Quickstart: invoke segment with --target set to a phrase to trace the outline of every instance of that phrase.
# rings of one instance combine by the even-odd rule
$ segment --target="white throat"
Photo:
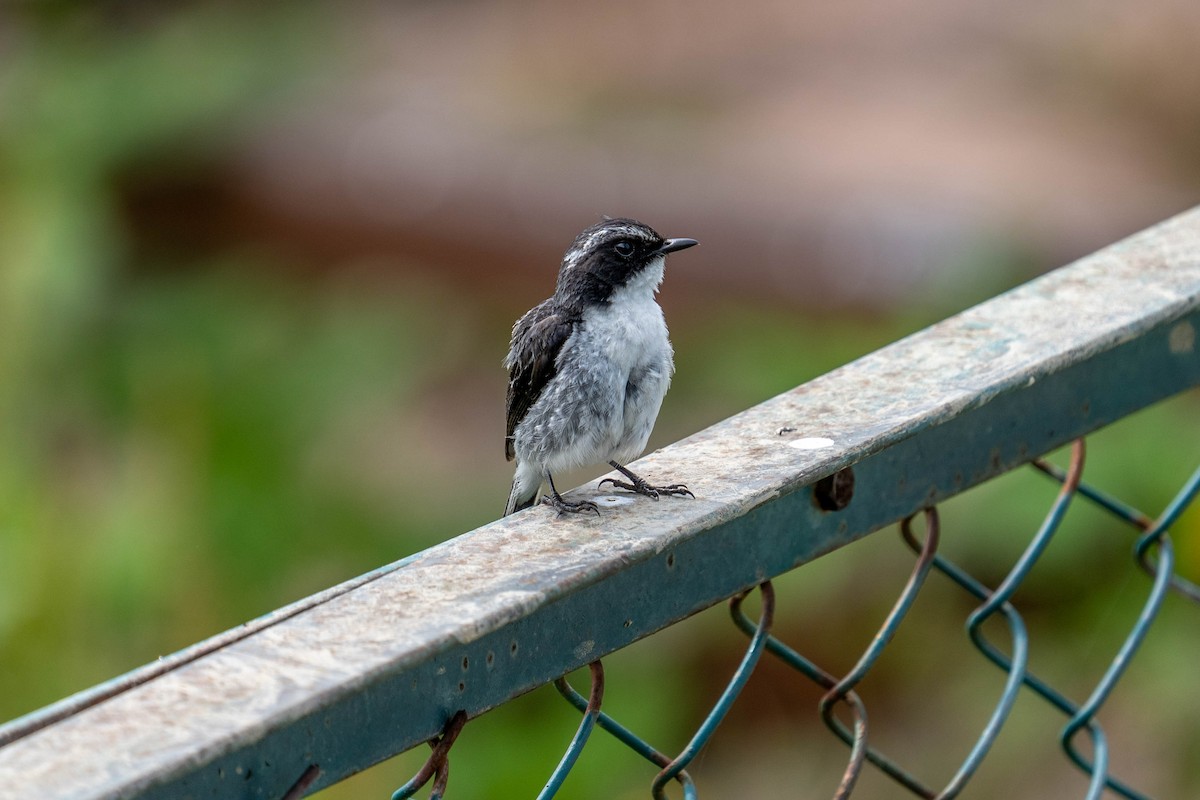
[[[634,302],[652,300],[662,282],[664,277],[665,257],[660,255],[656,257],[628,280],[626,284],[614,291],[610,301],[614,305],[620,302]]]
[[[636,366],[661,360],[664,352],[669,359],[670,349],[667,330],[661,309],[655,299],[655,292],[663,277],[664,258],[658,257],[635,275],[624,285],[613,292],[608,302],[585,310],[584,319],[589,335],[604,355],[625,376]]]

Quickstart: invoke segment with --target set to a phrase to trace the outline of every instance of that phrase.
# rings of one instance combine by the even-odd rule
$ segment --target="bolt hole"
[[[855,483],[855,476],[852,468],[847,467],[816,482],[813,489],[813,500],[822,511],[839,511],[847,507],[851,501],[854,493]]]

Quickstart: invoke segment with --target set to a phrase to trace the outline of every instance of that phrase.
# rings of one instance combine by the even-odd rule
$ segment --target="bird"
[[[506,460],[515,461],[514,477],[504,516],[532,506],[544,482],[550,489],[541,499],[560,515],[600,511],[594,501],[567,502],[555,487],[553,474],[605,462],[628,480],[608,478],[601,482],[657,500],[662,495],[695,497],[684,484],[652,485],[625,466],[643,452],[674,372],[673,352],[662,310],[656,300],[667,255],[699,244],[694,238],[663,238],[653,228],[632,218],[606,218],[580,232],[562,258],[554,294],[525,313],[514,325],[504,366],[508,371],[505,450]]]

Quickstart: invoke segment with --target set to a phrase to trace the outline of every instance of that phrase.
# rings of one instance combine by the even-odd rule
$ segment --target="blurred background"
[[[512,320],[551,292],[559,256],[577,231],[606,214],[640,217],[668,236],[695,236],[703,245],[672,260],[661,296],[677,351],[678,373],[650,445],[670,442],[1036,275],[1194,205],[1200,200],[1200,8],[1193,0],[914,3],[627,0],[581,6],[545,0],[261,3],[16,1],[0,5],[0,719],[12,718],[309,594],[492,520],[502,509],[512,472],[502,457],[504,356]],[[960,632],[968,601],[934,585],[863,690],[878,740],[932,783],[948,780],[1002,686]],[[1034,635],[1033,666],[1081,701],[1111,658],[1150,584],[1128,561],[1129,534],[1081,508],[1019,597]],[[1115,770],[1163,797],[1200,797],[1200,696],[1195,681],[1197,611],[1173,600],[1102,718],[1113,741]],[[816,691],[767,661],[693,773],[714,797],[830,796],[846,754],[816,721]],[[665,751],[680,749],[736,664],[744,642],[717,608],[610,658],[607,707]],[[833,672],[850,668],[905,581],[912,555],[886,532],[785,577],[777,630]],[[455,798],[529,797],[542,787],[579,718],[547,687],[471,724],[455,748]],[[1156,514],[1198,460],[1200,397],[1192,391],[1095,436],[1087,476]],[[1042,477],[1018,473],[947,505],[944,552],[997,581],[1031,536],[1055,489]],[[1060,718],[1026,699],[966,797],[1081,796],[1085,781],[1052,751]],[[653,770],[598,738],[562,797],[644,798]],[[416,750],[323,793],[326,798],[385,797],[425,756]],[[1176,531],[1182,573],[1200,579],[1200,514],[1193,510]],[[855,798],[896,797],[895,786],[868,775]]]

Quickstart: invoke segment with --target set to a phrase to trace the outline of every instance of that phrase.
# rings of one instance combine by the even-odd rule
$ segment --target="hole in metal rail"
[[[846,467],[831,475],[821,479],[814,485],[813,494],[814,501],[818,507],[825,511],[839,511],[848,506],[854,494],[855,476],[852,467]]]

